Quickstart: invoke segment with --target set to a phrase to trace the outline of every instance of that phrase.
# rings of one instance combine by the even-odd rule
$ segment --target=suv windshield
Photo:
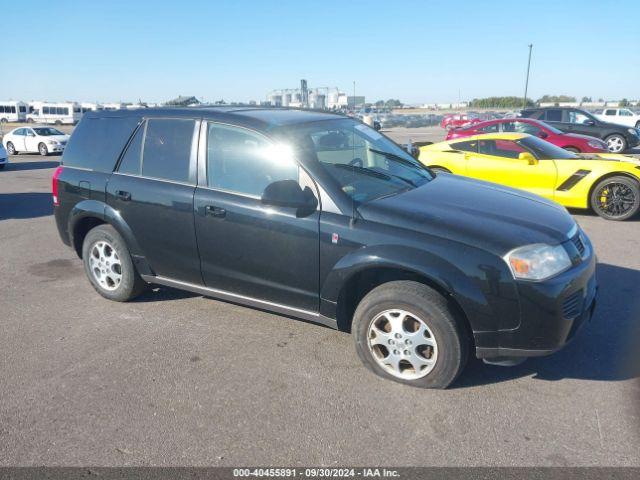
[[[33,130],[35,131],[37,135],[42,136],[44,136],[65,135],[62,132],[54,128],[47,127],[45,128],[34,128]]]
[[[517,141],[517,143],[530,151],[540,160],[559,159],[575,159],[580,158],[575,154],[562,148],[556,146],[537,137],[529,136]]]
[[[287,132],[295,151],[308,160],[319,162],[336,182],[341,190],[359,204],[378,198],[391,195],[418,187],[432,179],[430,172],[404,150],[370,127],[354,120],[343,119],[332,121],[323,121],[303,125]]]

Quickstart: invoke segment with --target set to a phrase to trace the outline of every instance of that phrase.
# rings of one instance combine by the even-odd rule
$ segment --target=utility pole
[[[533,44],[528,45],[529,49],[528,62],[526,78],[525,89],[523,103],[523,109],[526,108],[527,104],[527,99],[528,87],[530,68],[532,50]]]

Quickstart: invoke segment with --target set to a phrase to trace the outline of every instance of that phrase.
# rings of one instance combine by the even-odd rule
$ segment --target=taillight
[[[63,168],[62,166],[58,166],[53,175],[52,180],[52,195],[54,207],[59,205],[58,188],[58,178],[62,172]]]

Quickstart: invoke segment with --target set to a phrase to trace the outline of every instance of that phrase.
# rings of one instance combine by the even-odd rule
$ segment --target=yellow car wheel
[[[640,184],[633,179],[623,176],[613,176],[600,181],[594,188],[591,194],[591,208],[600,216],[609,220],[627,220],[636,214],[640,208]]]

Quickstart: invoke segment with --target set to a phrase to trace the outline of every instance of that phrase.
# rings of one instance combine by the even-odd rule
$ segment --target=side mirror
[[[542,131],[538,133],[539,138],[545,139],[548,138],[548,134],[546,132]]]
[[[315,196],[309,187],[302,189],[297,181],[293,180],[282,180],[271,183],[267,186],[262,194],[261,201],[262,204],[288,208],[298,209],[297,216],[303,216],[308,215],[317,208],[318,202]]]
[[[527,152],[523,152],[519,154],[518,159],[522,161],[526,161],[529,165],[537,165],[538,161],[531,153]]]

